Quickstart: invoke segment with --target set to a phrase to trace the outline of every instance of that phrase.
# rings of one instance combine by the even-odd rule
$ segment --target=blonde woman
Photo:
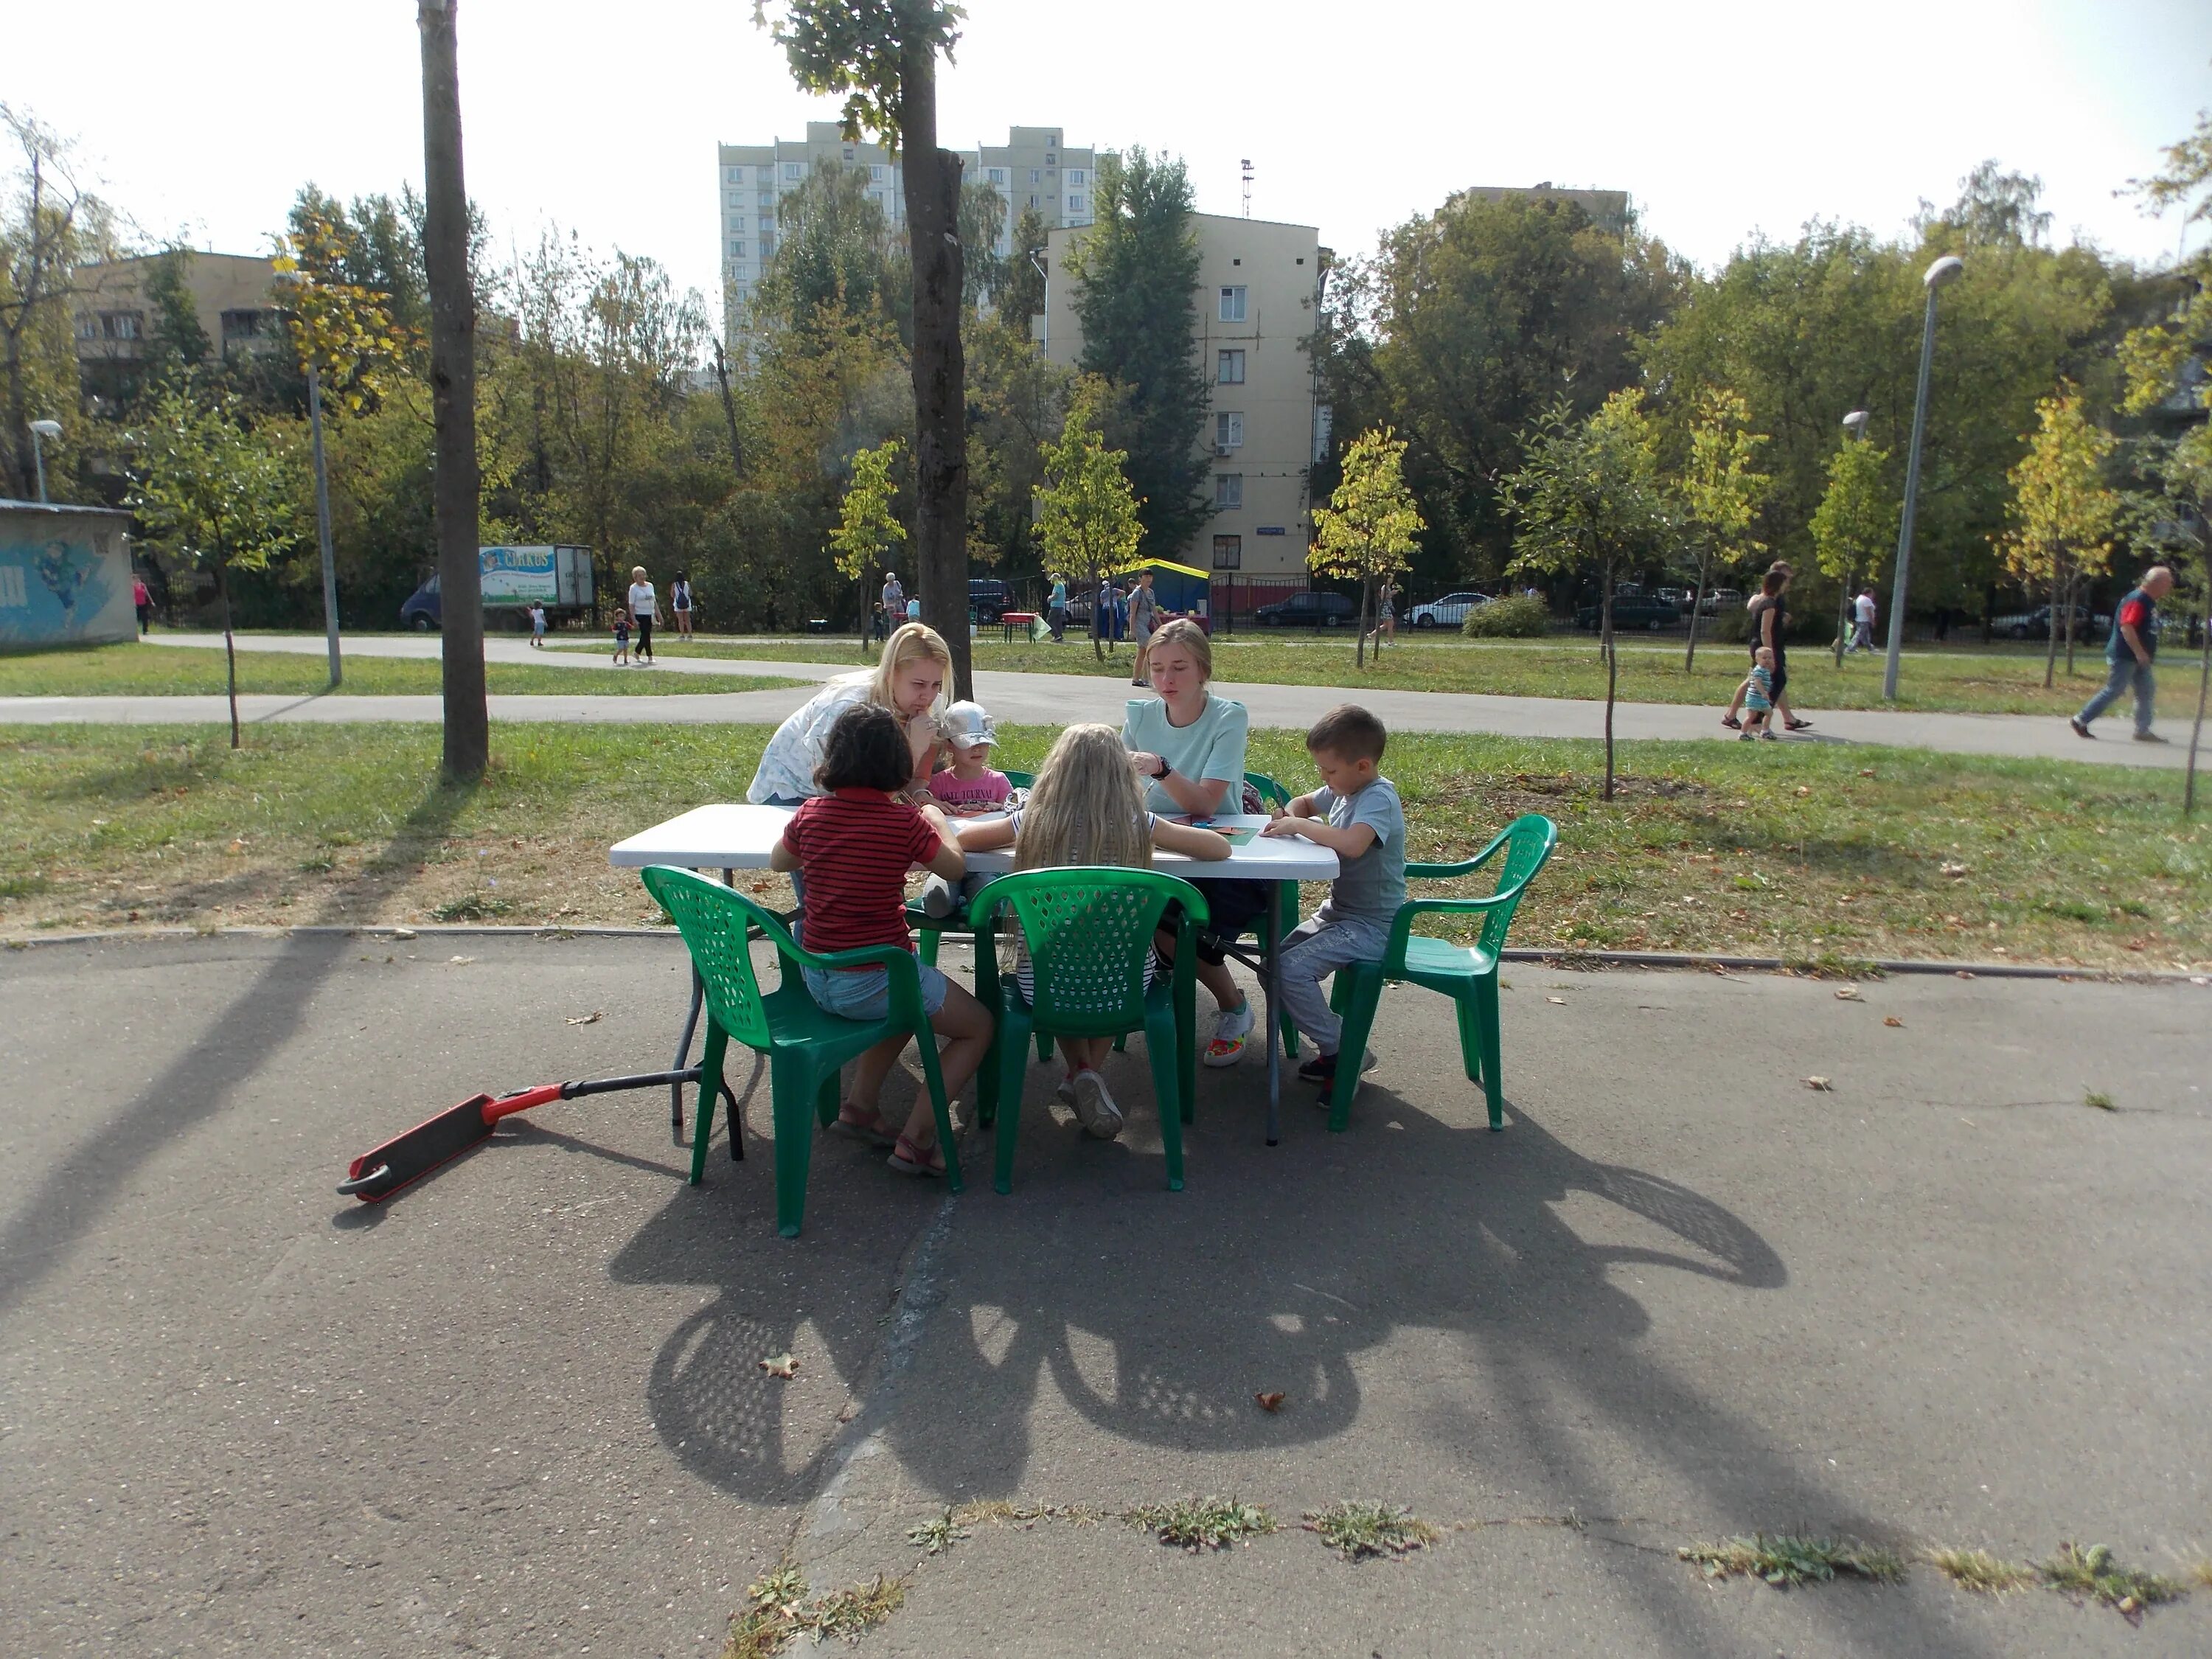
[[[1149,869],[1156,847],[1204,861],[1226,859],[1229,843],[1214,832],[1160,820],[1148,809],[1119,733],[1103,724],[1083,724],[1066,729],[1044,761],[1024,806],[1003,819],[959,825],[956,830],[962,853],[1014,848],[1017,870],[1084,866]],[[1100,1071],[1112,1038],[1058,1038],[1066,1073],[1058,1091],[1073,1107],[1085,1130],[1096,1138],[1113,1140],[1121,1131],[1124,1118]],[[1034,972],[1024,949],[1016,969],[1016,982],[1024,1001],[1034,1001]],[[1154,963],[1147,953],[1143,981],[1150,986]]]
[[[632,655],[633,665],[640,665],[654,659],[652,628],[659,619],[656,592],[643,566],[633,568],[628,595],[628,605],[636,631],[636,641]]]
[[[896,629],[885,643],[877,668],[836,677],[778,727],[767,746],[746,795],[750,803],[793,806],[823,793],[814,776],[823,760],[829,734],[841,713],[859,703],[870,703],[890,711],[908,739],[915,763],[910,789],[917,799],[926,789],[939,746],[939,718],[952,671],[951,653],[943,637],[924,624],[907,623]]]

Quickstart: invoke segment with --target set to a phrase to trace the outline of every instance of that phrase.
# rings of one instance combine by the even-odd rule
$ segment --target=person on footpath
[[[133,575],[133,602],[142,638],[149,634],[152,605],[151,593],[142,576]]]
[[[671,586],[671,605],[679,639],[687,641],[692,637],[693,590],[686,572],[679,570]]]
[[[905,617],[907,594],[894,570],[887,570],[880,595],[884,613],[893,620],[894,626]]]
[[[1135,648],[1132,687],[1148,688],[1147,663],[1150,639],[1159,621],[1159,608],[1153,589],[1153,574],[1148,570],[1138,574],[1127,599],[1130,635]]]
[[[1787,729],[1794,731],[1809,728],[1814,722],[1798,718],[1787,696],[1788,672],[1784,632],[1788,620],[1785,594],[1793,574],[1787,562],[1775,561],[1763,578],[1760,592],[1749,602],[1749,649],[1754,666],[1762,647],[1772,650],[1771,697],[1774,712],[1781,716]],[[1730,729],[1741,730],[1738,712],[1743,704],[1751,683],[1748,672],[1736,690],[1722,723]]]
[[[547,615],[542,601],[533,600],[528,612],[532,632],[530,644],[534,648],[543,648],[547,628]]]
[[[1871,651],[1877,608],[1874,588],[1870,584],[1863,588],[1854,602],[1855,623],[1852,636],[1845,649],[1845,654]]]
[[[2167,740],[2152,731],[2155,690],[2154,667],[2160,623],[2157,605],[2173,586],[2174,572],[2163,564],[2152,567],[2116,606],[2106,652],[2108,666],[2108,681],[2069,722],[2078,737],[2094,738],[2090,726],[2131,686],[2135,696],[2135,741],[2162,744]]]
[[[640,665],[653,659],[652,629],[659,619],[656,592],[643,566],[633,568],[628,595],[628,605],[636,633],[636,642],[631,655],[632,665]]]
[[[1048,617],[1050,633],[1054,644],[1064,643],[1068,607],[1068,596],[1066,580],[1059,572],[1052,574],[1050,592],[1048,605]]]

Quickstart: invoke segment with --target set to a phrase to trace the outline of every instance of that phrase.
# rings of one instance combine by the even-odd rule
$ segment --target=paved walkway
[[[1597,738],[1603,735],[1603,704],[1583,700],[1236,683],[1225,688],[1248,704],[1255,726],[1303,730],[1328,708],[1355,694],[1395,731],[1489,733],[1532,738]],[[1875,711],[1822,710],[1813,732],[1786,741],[1909,747],[1955,753],[2180,769],[2186,743],[2152,745],[2130,741],[2124,718],[2110,721],[2106,738],[2083,743],[2057,717]],[[811,695],[801,687],[755,692],[651,696],[496,696],[489,700],[493,720],[685,724],[777,722]],[[976,695],[1000,720],[1057,726],[1080,719],[1120,723],[1130,689],[1109,678],[984,672],[975,674]],[[0,698],[0,724],[106,723],[220,723],[228,719],[222,696]],[[338,696],[255,695],[240,698],[241,717],[249,721],[439,721],[442,709],[436,696]],[[1615,708],[1615,736],[1622,739],[1735,740],[1718,726],[1716,709],[1702,705],[1621,703]],[[847,664],[672,657],[643,673],[765,676],[819,681],[847,670]],[[487,661],[590,668],[606,665],[599,653],[533,649],[519,638],[487,639]],[[363,638],[345,646],[355,655],[436,659],[441,644],[436,636]],[[319,638],[254,636],[246,648],[323,654]],[[152,647],[221,648],[221,636],[169,635],[149,642]]]

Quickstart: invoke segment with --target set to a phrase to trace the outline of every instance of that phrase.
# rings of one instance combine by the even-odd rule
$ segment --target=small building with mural
[[[137,629],[132,599],[132,570],[125,535],[131,515],[119,510],[0,500],[0,652],[17,652],[63,646],[124,641],[136,638]]]

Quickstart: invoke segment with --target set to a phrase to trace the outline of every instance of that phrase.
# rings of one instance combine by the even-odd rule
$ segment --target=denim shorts
[[[825,1011],[855,1021],[882,1019],[889,1011],[888,969],[878,965],[858,970],[819,969],[809,967],[803,970],[805,981],[818,1006]],[[947,994],[948,980],[936,967],[917,962],[921,1003],[925,1013],[933,1017],[939,1012]]]

